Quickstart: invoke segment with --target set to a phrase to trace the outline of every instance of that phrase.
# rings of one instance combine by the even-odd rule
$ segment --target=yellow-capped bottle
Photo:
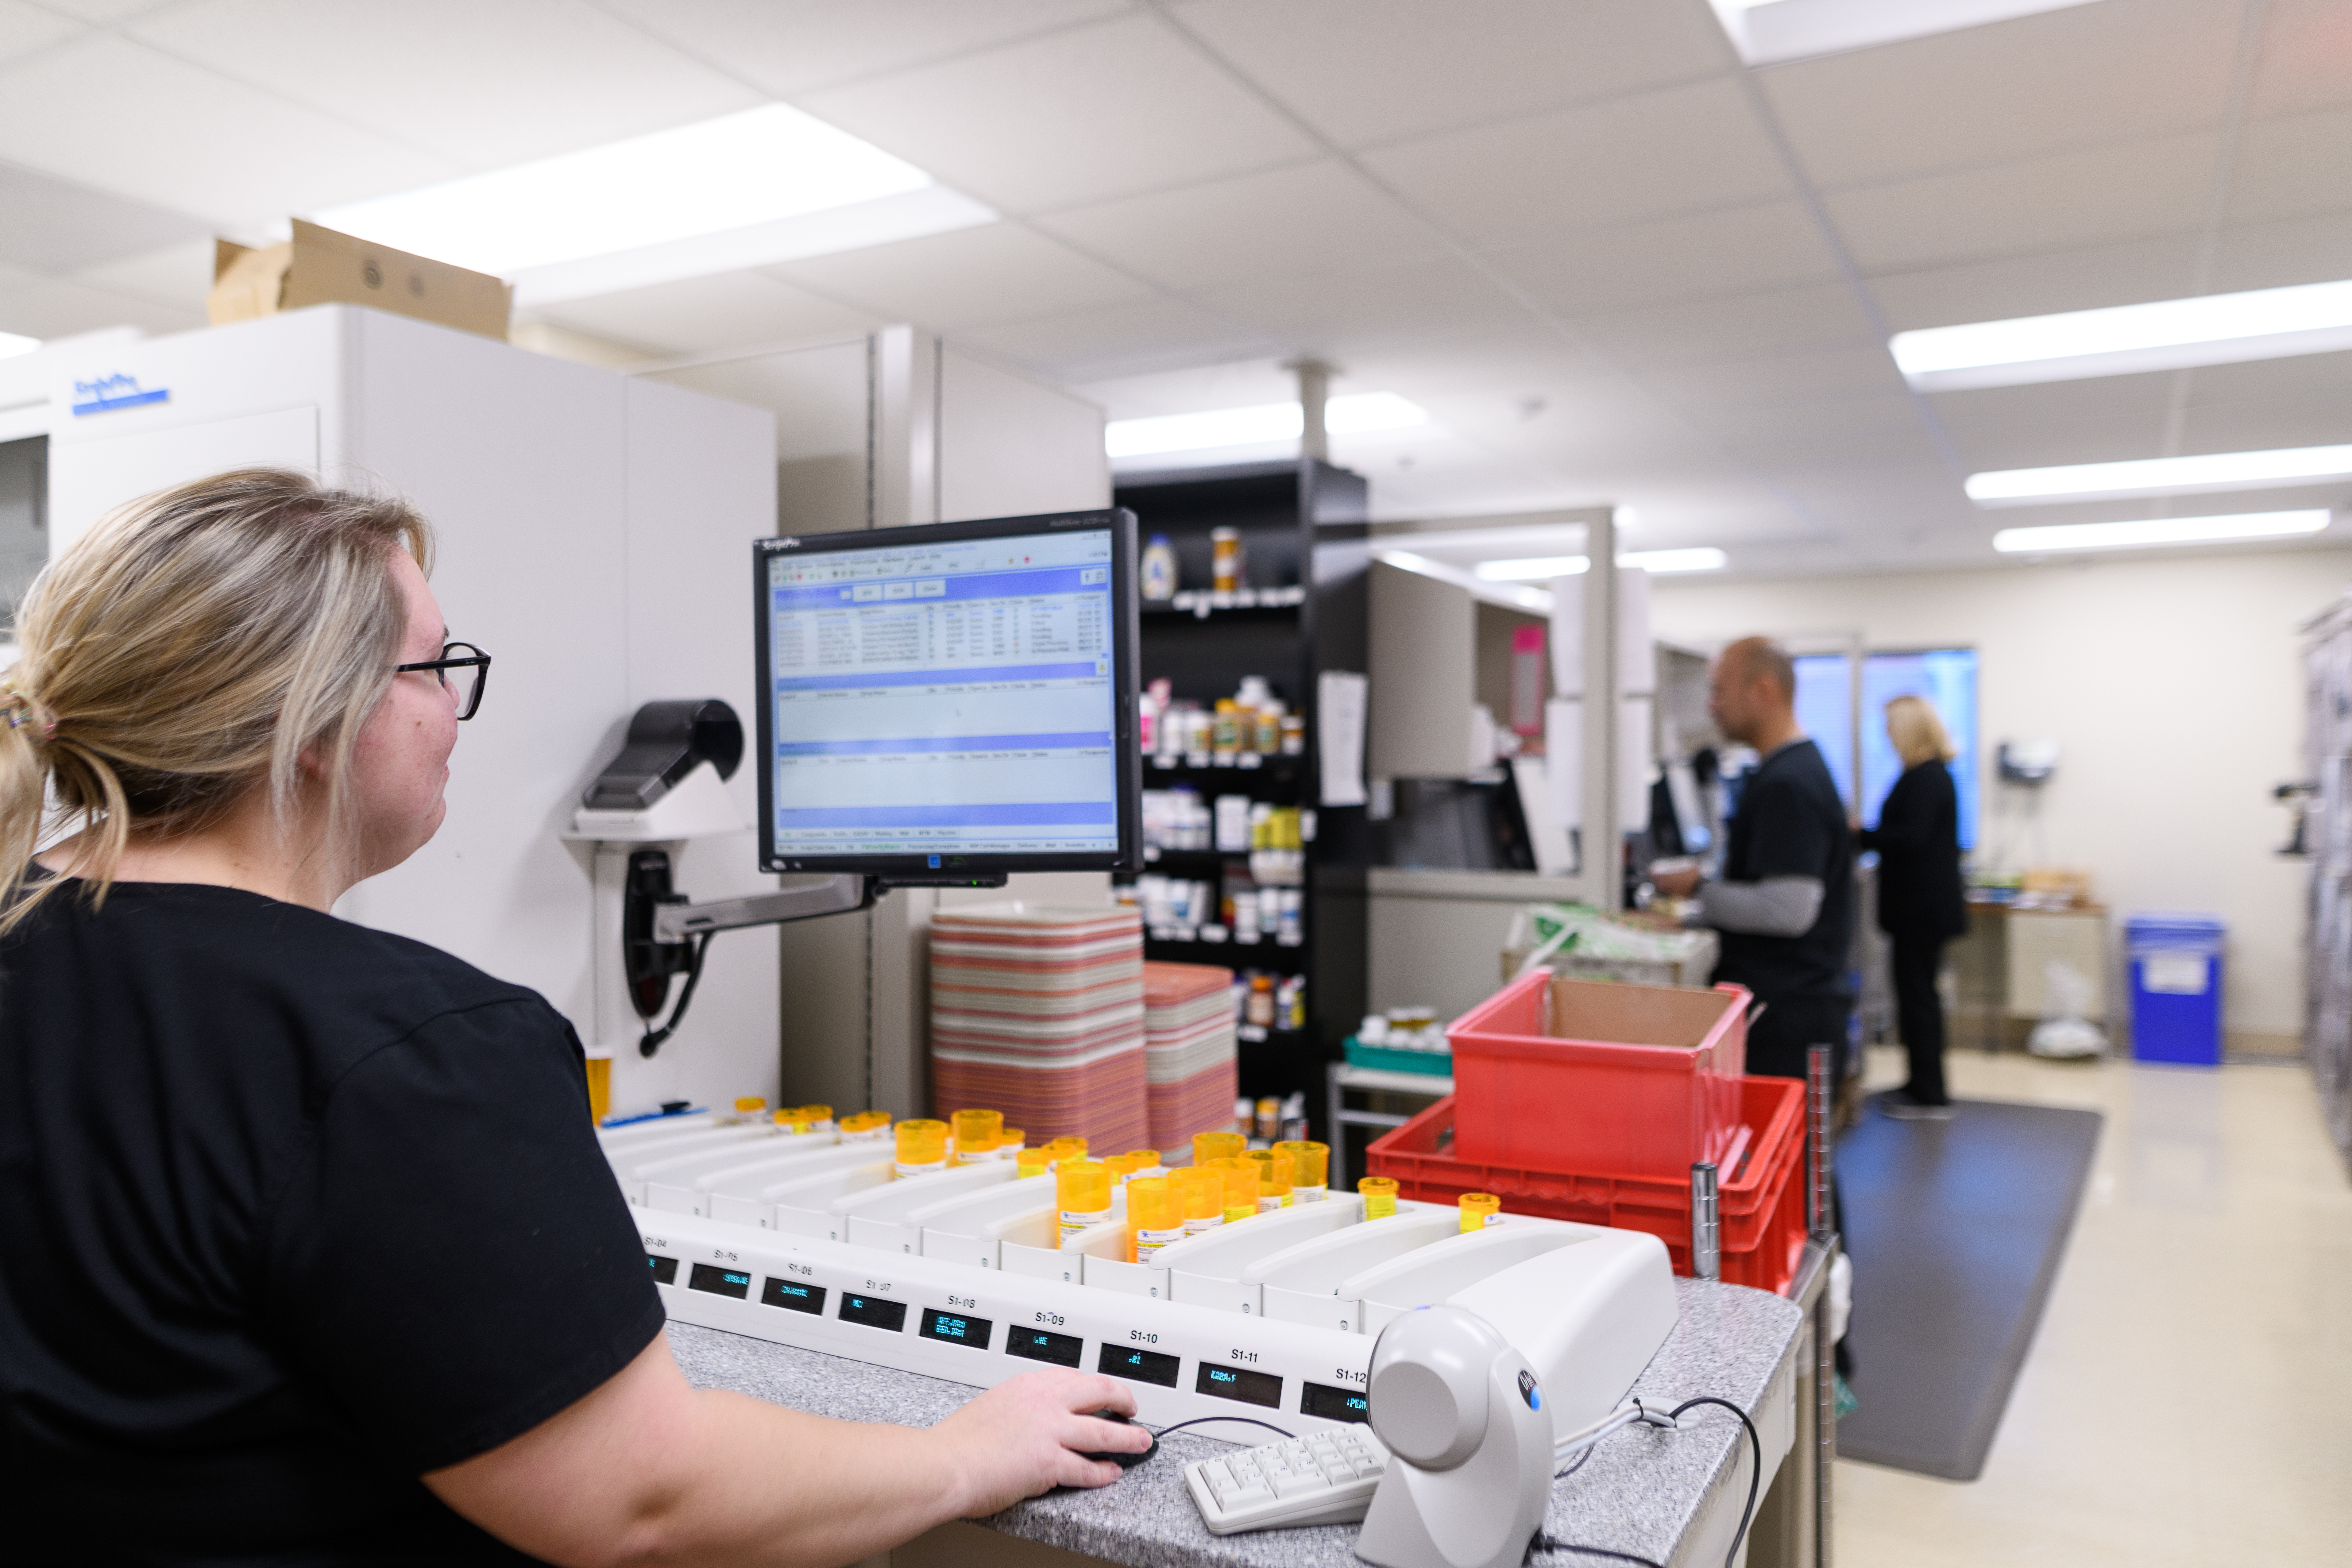
[[[1045,1146],[1049,1163],[1055,1166],[1066,1160],[1082,1160],[1087,1157],[1087,1142],[1084,1137],[1064,1136],[1053,1140]]]
[[[1222,1171],[1204,1165],[1195,1165],[1178,1172],[1176,1177],[1182,1204],[1186,1233],[1192,1235],[1222,1226],[1224,1216],[1224,1178]]]
[[[1121,1157],[1129,1163],[1128,1180],[1131,1181],[1139,1177],[1160,1177],[1168,1173],[1162,1163],[1160,1152],[1155,1150],[1143,1149],[1130,1151]]]
[[[1466,1193],[1459,1197],[1460,1230],[1465,1233],[1475,1231],[1498,1223],[1501,1217],[1499,1197],[1492,1194]]]
[[[945,1122],[929,1119],[913,1119],[897,1123],[895,1174],[902,1179],[948,1169],[948,1127]]]
[[[992,1152],[994,1158],[1005,1161],[1016,1161],[1026,1150],[1025,1131],[1016,1128],[1001,1128],[997,1143]]]
[[[1291,1158],[1286,1152],[1277,1149],[1246,1151],[1245,1157],[1259,1167],[1259,1211],[1267,1212],[1289,1206],[1293,1191]]]
[[[1223,1222],[1229,1225],[1254,1216],[1259,1212],[1260,1183],[1258,1164],[1244,1156],[1230,1156],[1212,1161],[1208,1168],[1221,1173],[1224,1190]]]
[[[1198,1168],[1215,1159],[1240,1155],[1246,1149],[1246,1140],[1241,1133],[1227,1131],[1197,1132],[1192,1139],[1193,1165]]]
[[[1287,1141],[1276,1145],[1276,1149],[1288,1153],[1292,1161],[1293,1203],[1301,1204],[1325,1201],[1328,1197],[1328,1149],[1325,1143],[1307,1141]]]
[[[1112,1217],[1112,1178],[1107,1166],[1101,1162],[1072,1157],[1059,1162],[1055,1170],[1059,1223],[1059,1245],[1066,1246],[1072,1237],[1092,1226],[1105,1223]]]
[[[1130,1262],[1150,1264],[1161,1247],[1183,1238],[1188,1234],[1182,1197],[1173,1178],[1162,1175],[1135,1177],[1126,1186]]]
[[[1018,1180],[1049,1173],[1053,1168],[1048,1151],[1043,1148],[1032,1149],[1024,1148],[1015,1154]]]
[[[737,1098],[733,1102],[733,1109],[736,1120],[745,1121],[756,1121],[766,1109],[765,1097],[748,1096]]]
[[[841,1120],[839,1126],[839,1141],[844,1143],[882,1142],[890,1135],[891,1119],[887,1112],[869,1110],[853,1114]]]
[[[1396,1212],[1398,1184],[1393,1178],[1368,1176],[1360,1180],[1359,1188],[1364,1205],[1364,1217],[1367,1221],[1394,1215]]]
[[[1003,1113],[991,1110],[962,1110],[953,1112],[950,1119],[955,1143],[957,1163],[961,1164],[977,1164],[992,1159],[1003,1127]]]
[[[832,1107],[825,1105],[806,1105],[789,1108],[780,1108],[772,1113],[772,1119],[778,1127],[792,1135],[802,1136],[835,1131]]]

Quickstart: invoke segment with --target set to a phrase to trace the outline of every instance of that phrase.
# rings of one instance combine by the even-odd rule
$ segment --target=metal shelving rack
[[[1316,678],[1323,671],[1367,669],[1369,531],[1365,479],[1318,458],[1121,476],[1115,486],[1115,502],[1138,513],[1139,535],[1166,534],[1176,554],[1182,594],[1175,604],[1143,606],[1140,635],[1143,680],[1169,679],[1175,697],[1206,705],[1234,694],[1244,675],[1259,675],[1306,723],[1307,754],[1264,758],[1256,768],[1146,764],[1144,788],[1190,784],[1205,799],[1234,794],[1315,814],[1316,837],[1305,847],[1303,929],[1298,945],[1146,940],[1147,958],[1305,976],[1307,1018],[1305,1029],[1245,1030],[1240,1047],[1240,1088],[1251,1096],[1306,1093],[1312,1114],[1319,1111],[1325,1063],[1335,1058],[1365,1007],[1365,809],[1320,806]],[[1212,529],[1238,528],[1245,542],[1244,595],[1211,595]],[[1216,882],[1224,865],[1247,857],[1203,850],[1161,850],[1149,869]]]

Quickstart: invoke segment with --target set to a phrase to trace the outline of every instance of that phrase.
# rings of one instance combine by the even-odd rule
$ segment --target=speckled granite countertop
[[[984,1521],[1001,1531],[1139,1568],[1357,1568],[1354,1525],[1305,1527],[1218,1537],[1207,1533],[1181,1477],[1184,1463],[1228,1451],[1234,1446],[1187,1431],[1168,1438],[1165,1453],[1100,1490],[1059,1492],[1026,1502]],[[1674,1433],[1634,1426],[1606,1438],[1573,1475],[1556,1482],[1544,1529],[1549,1539],[1673,1563],[1710,1490],[1727,1480],[1746,1437],[1727,1412],[1703,1410],[1697,1426]],[[677,1361],[696,1385],[730,1388],[797,1409],[844,1419],[927,1426],[978,1392],[964,1385],[709,1329],[672,1322],[667,1331]],[[1673,1404],[1700,1394],[1731,1398],[1753,1415],[1801,1327],[1801,1312],[1787,1300],[1742,1288],[1677,1279],[1681,1321],[1631,1393]],[[1574,1553],[1537,1553],[1532,1563],[1588,1563],[1607,1561]]]

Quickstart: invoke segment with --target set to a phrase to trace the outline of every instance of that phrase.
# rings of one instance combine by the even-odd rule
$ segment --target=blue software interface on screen
[[[1036,535],[773,556],[768,562],[774,819],[771,825],[775,855],[1114,853],[1118,848],[1111,531],[1074,530]]]

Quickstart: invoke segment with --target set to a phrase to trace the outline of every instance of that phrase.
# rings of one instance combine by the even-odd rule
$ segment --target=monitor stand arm
[[[651,935],[657,943],[682,943],[701,933],[760,925],[787,922],[867,909],[891,888],[943,887],[986,889],[1006,886],[1005,873],[989,875],[929,878],[835,875],[820,882],[744,898],[694,904],[673,893],[668,900],[656,902],[652,912]]]

